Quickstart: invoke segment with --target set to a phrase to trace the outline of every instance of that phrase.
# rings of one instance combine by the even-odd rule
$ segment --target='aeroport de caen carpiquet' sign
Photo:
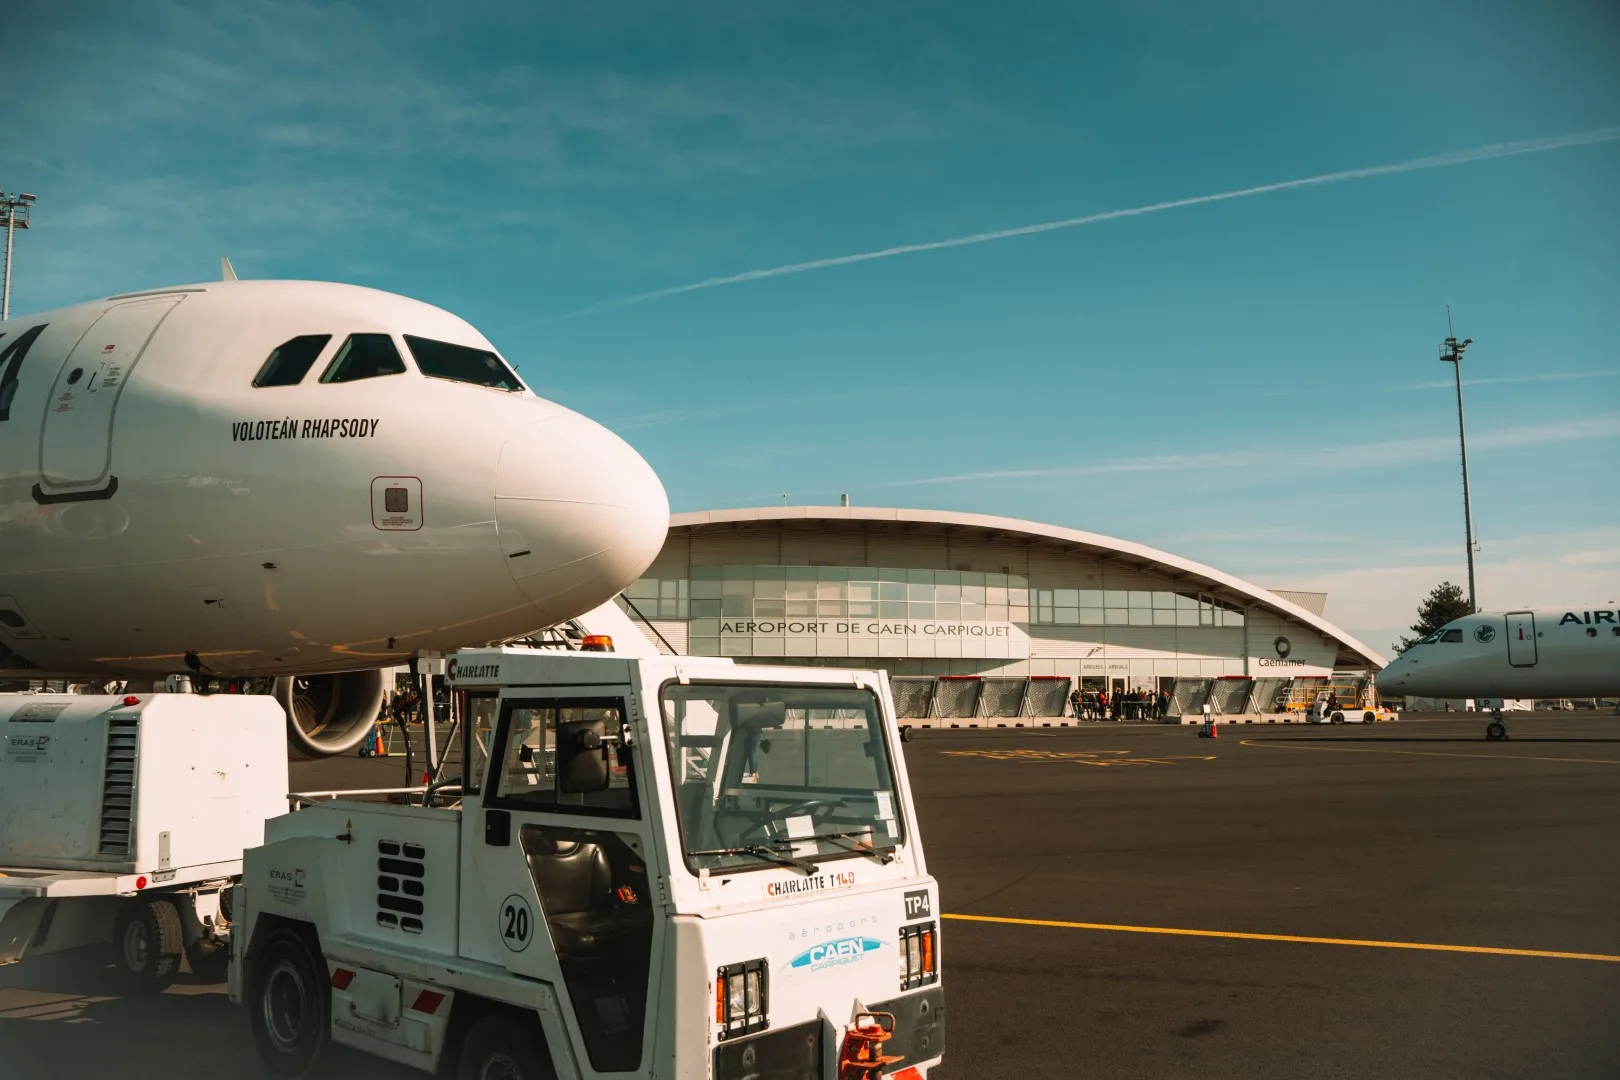
[[[794,645],[785,655],[869,655],[1006,658],[1016,659],[1029,657],[1029,637],[1022,627],[1008,622],[995,622],[861,618],[826,619],[790,618],[721,619],[720,631],[723,636],[744,636],[754,639],[779,639]],[[814,652],[803,652],[807,646],[814,646]]]

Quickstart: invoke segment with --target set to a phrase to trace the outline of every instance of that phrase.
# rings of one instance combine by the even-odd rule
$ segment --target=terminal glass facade
[[[722,619],[834,619],[937,620],[955,622],[1005,622],[1035,626],[1243,627],[1244,609],[1200,593],[1162,590],[1032,589],[1022,575],[984,572],[831,566],[726,565],[691,567],[691,578],[641,578],[627,590],[630,599],[645,617],[688,621],[689,651],[697,655],[723,655]]]
[[[829,566],[727,565],[691,567],[691,579],[642,578],[631,586],[627,595],[646,616],[689,620],[689,651],[695,655],[722,655],[731,651],[723,648],[721,621],[731,619],[864,619],[966,622],[1029,623],[1031,614],[1029,581],[1020,575],[982,572]]]
[[[1141,590],[1065,589],[1038,589],[1034,591],[1033,620],[1037,625],[1124,626],[1243,627],[1245,618],[1243,609],[1197,593]]]

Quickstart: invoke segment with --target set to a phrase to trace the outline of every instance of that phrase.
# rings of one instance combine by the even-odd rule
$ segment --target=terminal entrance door
[[[1506,615],[1509,660],[1512,666],[1519,667],[1534,666],[1537,662],[1536,632],[1534,618],[1532,612],[1511,612]]]

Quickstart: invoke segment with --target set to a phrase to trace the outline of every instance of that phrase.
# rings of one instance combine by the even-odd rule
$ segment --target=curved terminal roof
[[[1315,629],[1339,643],[1338,665],[1384,667],[1386,658],[1320,616],[1264,588],[1201,563],[1131,541],[1025,520],[989,515],[916,509],[857,507],[783,506],[678,513],[671,515],[670,530],[820,522],[837,523],[854,528],[892,526],[914,534],[948,536],[977,535],[988,540],[1009,540],[1045,545],[1058,552],[1077,552],[1108,557],[1111,561],[1134,568],[1168,574],[1179,581],[1277,612]]]

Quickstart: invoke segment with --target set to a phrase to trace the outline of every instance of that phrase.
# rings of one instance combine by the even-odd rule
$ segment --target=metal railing
[[[334,790],[292,793],[288,793],[289,811],[296,811],[306,807],[318,805],[322,802],[343,798],[353,798],[365,796],[420,795],[429,790],[424,786],[408,787]]]

